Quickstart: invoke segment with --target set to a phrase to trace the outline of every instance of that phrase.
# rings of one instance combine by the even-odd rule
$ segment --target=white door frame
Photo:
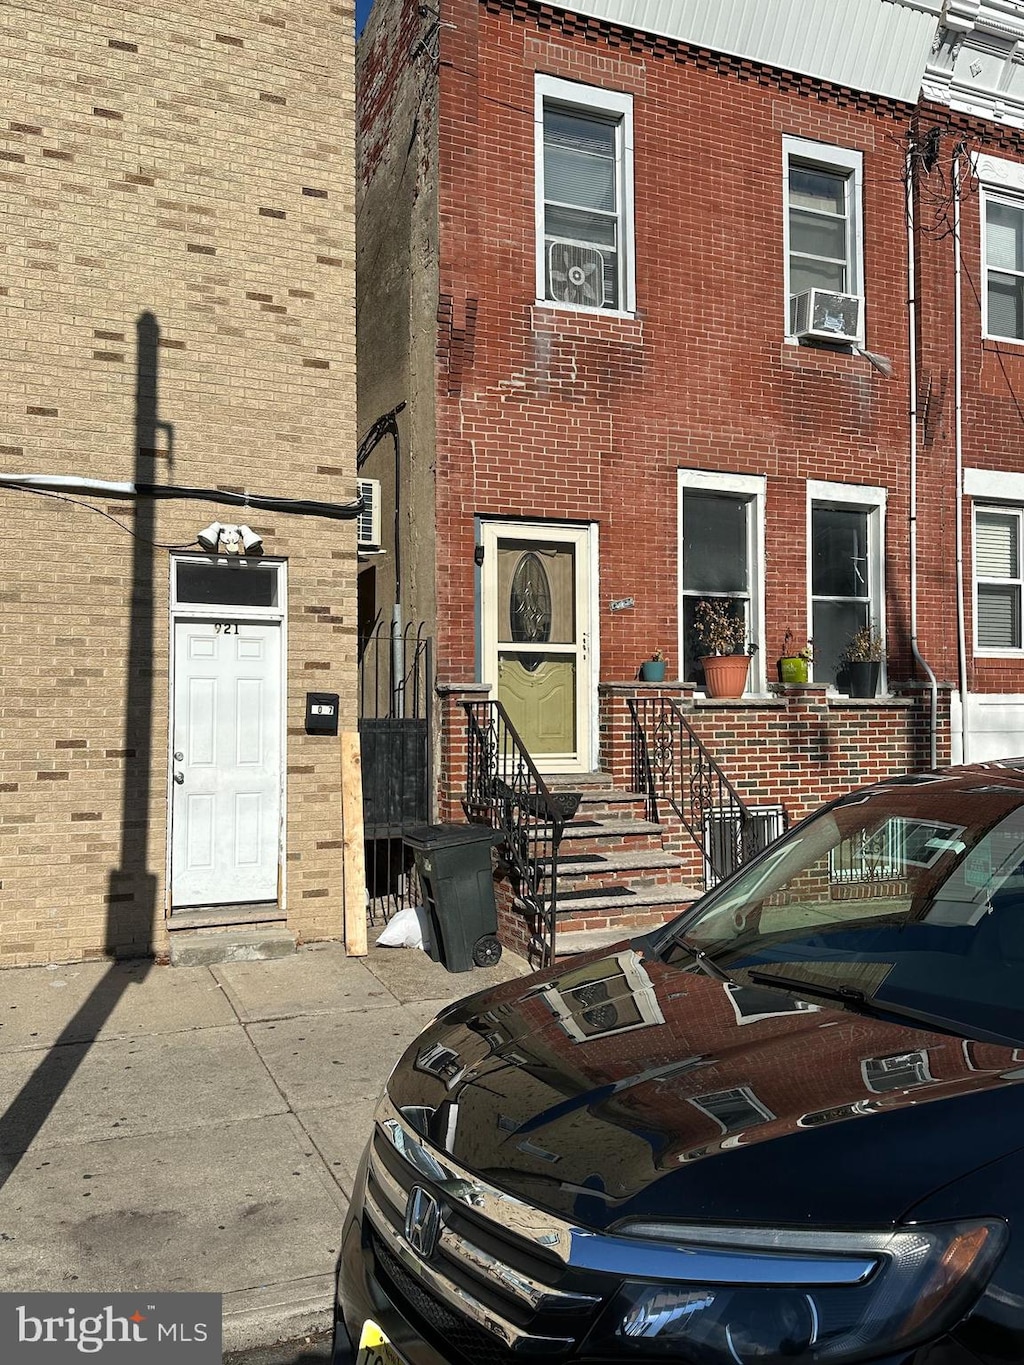
[[[551,645],[551,652],[575,653],[577,664],[575,705],[576,711],[577,752],[573,759],[537,759],[541,772],[587,772],[594,769],[598,753],[599,725],[597,682],[600,675],[598,594],[599,552],[599,529],[596,523],[532,521],[505,521],[493,518],[477,518],[477,544],[483,547],[483,563],[477,574],[477,638],[478,680],[490,684],[492,698],[497,699],[497,620],[492,605],[497,600],[498,540],[546,541],[576,546],[576,604],[578,616],[578,644],[574,647]]]
[[[168,627],[168,696],[165,879],[164,911],[169,916],[172,911],[174,768],[175,686],[175,627],[179,622],[191,620],[215,620],[235,622],[277,623],[281,632],[279,656],[280,678],[279,752],[280,756],[279,791],[278,884],[278,903],[281,910],[287,909],[286,854],[287,807],[287,718],[289,697],[287,687],[287,560],[263,556],[259,560],[206,554],[177,553],[171,555],[169,579],[170,605]],[[233,562],[239,572],[277,572],[277,604],[272,607],[247,606],[180,601],[177,589],[177,566],[183,562],[203,563],[230,571]]]

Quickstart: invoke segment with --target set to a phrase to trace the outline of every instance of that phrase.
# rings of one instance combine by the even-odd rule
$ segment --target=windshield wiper
[[[684,937],[676,937],[675,942],[687,952],[691,954],[700,968],[709,976],[719,981],[735,985],[733,978],[727,973],[703,950]]]
[[[905,1020],[938,1032],[1011,1046],[1020,1046],[1020,1041],[992,1031],[904,1006],[885,1002],[867,994],[859,988],[848,985],[833,986],[783,974],[749,969],[746,974],[751,982],[792,992],[802,996],[823,998],[844,1004],[855,1011],[874,1016]]]

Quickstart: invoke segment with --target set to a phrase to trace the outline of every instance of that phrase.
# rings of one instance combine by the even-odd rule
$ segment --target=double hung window
[[[866,626],[882,633],[881,522],[885,501],[884,489],[819,482],[809,484],[810,522],[812,625],[815,682],[844,686],[844,653],[852,636]]]
[[[975,507],[974,522],[975,611],[975,647],[982,652],[1022,649],[1022,589],[1023,585],[1021,554],[1022,511],[1017,507]]]
[[[703,652],[695,631],[696,608],[702,598],[728,601],[732,614],[744,622],[748,642],[758,644],[762,606],[762,559],[764,480],[758,476],[725,475],[701,471],[680,471],[681,621],[680,677],[705,685],[700,658]],[[754,689],[755,664],[751,668],[748,686]]]
[[[982,319],[983,335],[1000,340],[1024,342],[1024,164],[987,154],[975,154],[972,158],[972,171],[981,187],[980,204],[983,288],[982,293]]]
[[[983,195],[984,217],[985,332],[990,337],[1024,341],[1024,200],[998,197],[987,192]]]
[[[537,297],[576,308],[631,311],[633,307],[632,219],[632,97],[540,75],[536,79],[537,233]]]
[[[795,297],[813,288],[848,295],[862,295],[862,246],[861,201],[862,158],[859,152],[786,136],[783,140],[784,159],[785,237],[787,332],[794,330]]]

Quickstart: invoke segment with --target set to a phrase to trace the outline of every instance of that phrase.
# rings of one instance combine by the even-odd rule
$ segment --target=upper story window
[[[858,298],[863,295],[862,236],[862,157],[859,152],[791,137],[783,138],[785,212],[784,217],[787,318],[787,335],[817,323],[816,335],[842,342],[862,333],[860,306],[850,305],[830,315],[827,303],[815,318],[809,315],[798,317],[797,299],[812,290]]]
[[[985,335],[1001,339],[1024,340],[1024,201],[995,197],[986,192],[984,196],[984,227],[983,242],[985,285]]]
[[[632,252],[632,97],[540,75],[536,77],[537,237],[537,298],[575,308],[632,312],[634,305],[634,272]]]

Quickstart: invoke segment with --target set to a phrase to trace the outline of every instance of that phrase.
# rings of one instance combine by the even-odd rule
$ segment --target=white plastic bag
[[[426,907],[416,906],[403,908],[395,914],[384,928],[377,940],[378,946],[399,947],[415,947],[429,952],[429,934]]]

